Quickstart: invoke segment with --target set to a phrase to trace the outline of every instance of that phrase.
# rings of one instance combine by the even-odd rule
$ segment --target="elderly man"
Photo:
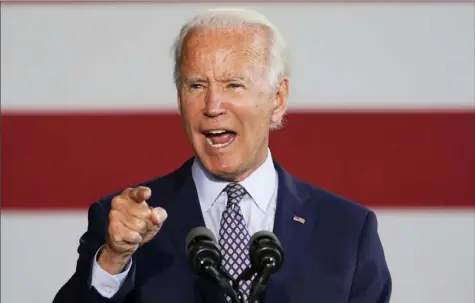
[[[279,128],[286,110],[289,87],[289,65],[286,44],[276,28],[264,17],[255,11],[237,10],[212,10],[199,15],[183,26],[175,44],[175,78],[179,108],[185,131],[196,154],[174,172],[95,202],[90,208],[88,229],[81,238],[76,272],[57,294],[53,302],[140,302],[144,303],[167,302],[227,302],[230,298],[216,282],[194,273],[188,264],[185,249],[185,238],[190,230],[198,226],[206,226],[215,236],[222,255],[222,267],[233,279],[249,265],[248,249],[250,237],[258,231],[272,231],[280,240],[285,257],[282,267],[268,282],[259,302],[381,303],[390,301],[391,278],[377,231],[377,221],[373,212],[360,205],[298,180],[289,174],[273,160],[268,144],[270,131]],[[249,297],[249,283],[240,283],[244,299]]]

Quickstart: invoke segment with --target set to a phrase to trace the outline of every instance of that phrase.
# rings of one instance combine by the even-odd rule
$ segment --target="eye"
[[[229,85],[228,83],[228,88],[237,89],[235,88],[240,88],[244,87],[244,86],[238,83],[230,83]]]
[[[190,87],[192,89],[198,89],[202,88],[202,85],[201,84],[193,83],[195,84],[191,84]]]

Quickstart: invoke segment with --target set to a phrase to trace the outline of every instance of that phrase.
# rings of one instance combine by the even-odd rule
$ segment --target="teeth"
[[[217,135],[215,134],[221,134],[227,132],[224,130],[211,130],[213,131],[209,131],[208,133],[213,134]]]
[[[207,142],[214,148],[222,148],[227,146],[233,142],[234,138],[234,137],[232,138],[227,142],[219,144],[213,144],[211,140],[212,139],[207,138]]]

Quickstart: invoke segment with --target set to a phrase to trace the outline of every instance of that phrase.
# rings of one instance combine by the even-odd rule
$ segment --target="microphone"
[[[194,273],[200,276],[204,276],[209,278],[215,282],[229,294],[234,302],[239,302],[238,296],[234,289],[225,276],[220,270],[220,266],[222,257],[220,252],[217,246],[215,237],[209,229],[205,227],[196,227],[189,232],[185,240],[186,251],[189,265]]]
[[[256,302],[266,288],[268,280],[270,279],[271,275],[276,273],[281,267],[284,260],[284,254],[280,242],[274,233],[267,231],[259,231],[252,236],[250,242],[250,249],[249,251],[252,270],[257,274],[252,283],[249,299],[250,303]]]

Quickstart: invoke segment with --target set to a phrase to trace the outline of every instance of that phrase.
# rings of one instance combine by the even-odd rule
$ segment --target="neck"
[[[239,173],[238,175],[234,177],[232,181],[235,182],[240,182],[244,180],[257,170],[257,169],[263,165],[266,160],[268,156],[268,150],[267,145],[262,152],[261,150],[256,156],[256,160],[253,165],[244,171]]]
[[[206,169],[201,162],[197,156],[198,163],[204,172],[213,179],[217,181],[232,182],[240,182],[246,179],[252,174],[260,167],[264,164],[269,154],[267,145],[263,150],[259,151],[259,153],[254,156],[255,161],[248,167],[245,168],[232,174],[223,175],[219,175],[213,174]]]

